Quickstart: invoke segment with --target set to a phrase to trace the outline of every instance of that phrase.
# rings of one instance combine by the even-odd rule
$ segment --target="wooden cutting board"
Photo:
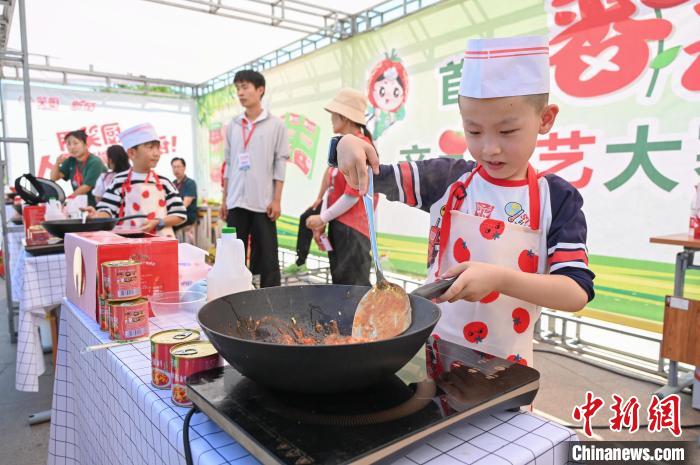
[[[700,367],[700,301],[677,297],[667,296],[665,302],[663,337],[661,348],[661,353],[664,358]]]

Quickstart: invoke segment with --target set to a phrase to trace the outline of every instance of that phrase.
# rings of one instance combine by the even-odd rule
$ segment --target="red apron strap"
[[[532,230],[537,231],[540,226],[540,199],[537,171],[530,165],[528,165],[527,177],[528,179],[529,201],[530,215],[530,226]]]
[[[440,275],[442,260],[448,244],[451,227],[451,210],[460,209],[465,200],[467,188],[471,182],[475,174],[481,169],[481,165],[477,165],[468,177],[463,183],[458,181],[453,184],[450,191],[443,215],[443,219],[440,230],[439,250],[438,259],[438,266],[436,272],[436,276]],[[457,200],[455,204],[455,199]]]

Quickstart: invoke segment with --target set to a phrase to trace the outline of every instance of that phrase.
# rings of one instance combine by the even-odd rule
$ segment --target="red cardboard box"
[[[69,301],[99,321],[97,298],[102,292],[102,281],[100,276],[101,264],[108,261],[119,260],[134,260],[141,263],[142,296],[147,298],[156,293],[179,290],[178,270],[178,243],[175,238],[159,237],[148,234],[125,235],[107,231],[76,233],[65,234],[64,245],[66,257],[66,295]]]
[[[25,205],[22,210],[23,221],[25,229],[26,245],[46,245],[52,236],[45,230],[41,224],[45,219],[46,204],[39,205]]]

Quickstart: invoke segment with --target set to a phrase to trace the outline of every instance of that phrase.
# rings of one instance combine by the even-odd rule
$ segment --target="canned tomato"
[[[216,350],[211,343],[203,341],[189,342],[173,346],[170,351],[173,377],[172,380],[172,400],[174,404],[183,407],[190,407],[193,405],[187,396],[186,385],[189,377],[197,373],[221,366],[221,360]]]
[[[116,340],[128,340],[137,338],[147,336],[149,332],[149,303],[147,299],[142,298],[129,301],[108,301],[109,312],[111,321],[110,338]]]
[[[200,337],[199,331],[186,329],[173,329],[159,332],[151,336],[152,380],[152,385],[159,389],[168,389],[171,387],[172,373],[172,369],[170,349],[175,345],[187,342],[197,341]]]
[[[128,300],[137,298],[141,296],[141,268],[140,263],[132,260],[117,260],[102,263],[101,269],[102,277],[103,297],[107,300]]]
[[[98,301],[98,313],[100,325],[100,329],[104,331],[109,331],[110,322],[109,311],[109,307],[106,300],[99,296]]]

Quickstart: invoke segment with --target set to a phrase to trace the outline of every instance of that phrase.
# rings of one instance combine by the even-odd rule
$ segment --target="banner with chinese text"
[[[52,87],[31,86],[33,126],[36,176],[47,178],[54,163],[61,154],[67,153],[64,140],[65,134],[84,127],[88,134],[88,144],[90,152],[101,157],[106,163],[106,150],[110,145],[119,144],[118,134],[122,130],[144,122],[151,122],[160,136],[162,156],[155,171],[169,178],[173,178],[169,162],[174,157],[180,157],[186,160],[189,175],[194,178],[193,127],[194,104],[189,100],[133,96],[114,93],[99,93],[69,90]],[[22,87],[11,84],[3,84],[3,98],[7,129],[7,134],[16,137],[26,135]],[[26,147],[10,143],[8,147],[8,182],[13,183],[15,178],[28,171],[28,161]],[[59,181],[66,193],[72,192],[69,182]]]
[[[274,115],[301,114],[318,124],[320,131],[318,157],[323,157],[332,132],[329,114],[322,108],[342,86],[364,91],[371,102],[366,114],[383,163],[444,157],[469,157],[456,102],[464,47],[468,38],[537,34],[549,34],[551,49],[551,101],[561,108],[554,130],[540,139],[531,161],[542,172],[555,173],[574,184],[584,196],[592,268],[596,273],[596,299],[587,307],[590,315],[612,314],[625,318],[616,321],[657,330],[663,315],[663,296],[671,292],[675,249],[649,244],[649,236],[686,232],[694,187],[700,180],[700,8],[697,1],[667,0],[524,0],[516,2],[470,1],[446,1],[378,29],[333,45],[267,71],[266,103]],[[383,200],[379,206],[380,249],[386,253],[390,269],[424,275],[429,224],[427,213]],[[283,212],[291,217],[280,223],[280,243],[294,249],[296,219],[316,197],[326,163],[315,163],[310,175],[290,163],[283,198]],[[218,102],[206,97],[199,104],[222,125],[240,110],[233,87],[219,91]],[[688,276],[686,294],[700,297],[700,278]]]

